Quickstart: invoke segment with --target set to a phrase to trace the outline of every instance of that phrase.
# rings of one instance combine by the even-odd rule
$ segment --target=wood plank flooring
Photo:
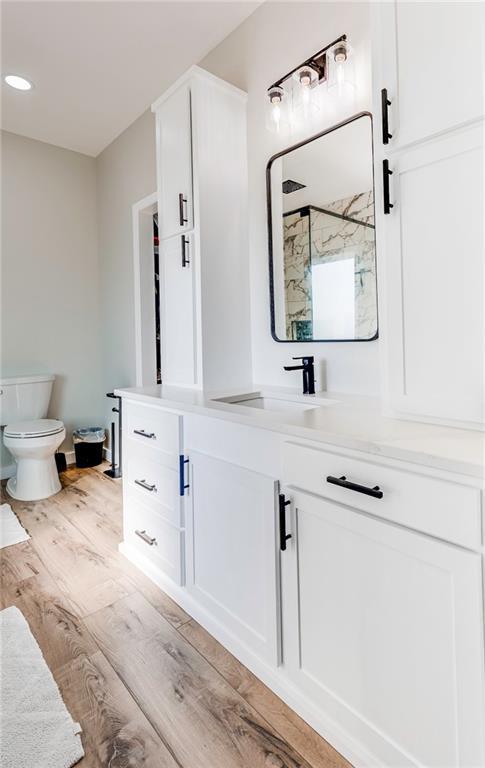
[[[2,488],[3,500],[8,500],[32,539],[0,551],[0,608],[17,605],[28,621],[74,719],[82,724],[85,755],[78,768],[352,768],[339,754],[184,611],[116,551],[121,538],[121,481],[112,480],[101,473],[100,468],[86,470],[70,469],[62,475],[63,490],[51,499],[33,503],[10,500]]]

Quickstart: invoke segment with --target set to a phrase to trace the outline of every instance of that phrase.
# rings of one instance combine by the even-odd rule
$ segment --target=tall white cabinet
[[[193,67],[151,107],[156,116],[157,174],[160,245],[160,275],[162,378],[164,384],[202,389],[224,388],[243,385],[251,380],[247,195],[246,102],[246,94],[198,67]]]
[[[373,4],[374,87],[376,124],[375,142],[378,257],[380,274],[382,335],[386,352],[386,391],[388,407],[394,414],[477,426],[483,422],[483,209],[483,52],[484,6],[479,3],[417,3],[396,2]],[[387,185],[390,205],[386,213],[383,206]],[[381,122],[388,115],[388,132]],[[382,90],[387,89],[387,100],[382,98]],[[385,162],[391,173],[385,174]]]

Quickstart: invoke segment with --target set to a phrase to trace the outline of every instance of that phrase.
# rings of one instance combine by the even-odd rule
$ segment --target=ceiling
[[[323,207],[328,203],[371,190],[373,186],[372,126],[370,118],[365,116],[339,128],[287,154],[282,157],[282,169],[278,171],[284,180],[288,178],[306,185],[303,189],[283,195],[283,209],[287,212],[310,204]]]
[[[2,82],[2,129],[90,155],[96,156],[139,116],[179,76],[191,65],[197,63],[258,7],[259,2],[168,2],[137,0],[119,1],[25,2],[12,0],[1,3],[2,27],[2,44],[1,63],[2,73],[22,74],[34,83],[34,90],[27,92],[15,91]]]

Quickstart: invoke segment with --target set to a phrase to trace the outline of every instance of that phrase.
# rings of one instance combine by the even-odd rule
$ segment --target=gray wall
[[[70,449],[70,432],[74,426],[94,424],[102,421],[104,409],[101,369],[101,352],[100,333],[101,321],[96,228],[96,162],[93,158],[2,131],[2,286],[1,309],[1,376],[52,372],[56,377],[49,415],[63,420],[69,435],[63,449]]]
[[[96,158],[97,173],[98,240],[102,310],[103,383],[106,391],[114,388],[135,385],[134,312],[132,205],[139,200],[156,191],[155,124],[154,115],[148,110],[139,118]]]

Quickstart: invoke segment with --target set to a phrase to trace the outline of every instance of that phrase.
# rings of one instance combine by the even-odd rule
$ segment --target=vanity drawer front
[[[165,411],[159,408],[132,402],[123,403],[124,437],[146,448],[154,449],[178,461],[178,456],[180,452],[182,429],[182,417],[176,414]]]
[[[124,542],[145,556],[160,570],[178,584],[184,584],[184,532],[167,522],[155,511],[148,506],[140,502],[137,496],[128,490],[124,496]]]
[[[283,447],[283,479],[286,483],[386,519],[469,548],[479,549],[481,540],[480,489],[385,466],[332,453],[288,441]],[[349,482],[372,489],[377,485],[383,494],[381,499],[327,481],[328,476],[335,478],[345,477]]]
[[[124,473],[124,483],[128,485],[129,491],[142,503],[152,509],[169,522],[178,527],[183,527],[182,508],[179,486],[179,471],[167,466],[161,461],[136,446],[136,450],[129,450],[127,457]]]

